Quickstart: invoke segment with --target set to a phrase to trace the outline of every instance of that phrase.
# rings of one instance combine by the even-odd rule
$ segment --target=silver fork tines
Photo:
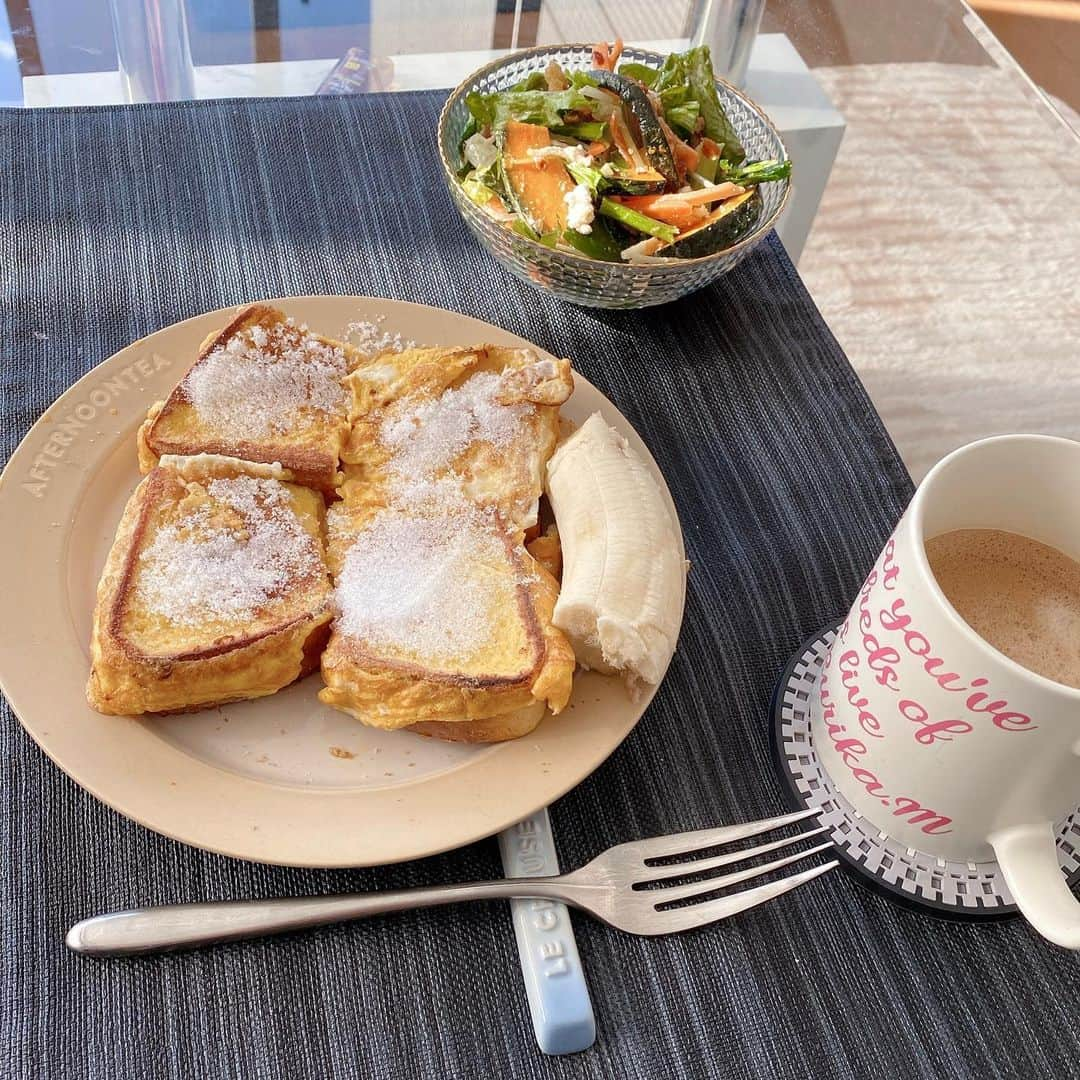
[[[353,895],[176,905],[119,912],[84,920],[70,929],[66,943],[75,951],[99,954],[121,954],[179,948],[259,936],[391,912],[464,901],[503,898],[538,898],[564,901],[630,934],[659,935],[701,927],[770,901],[837,867],[836,859],[751,888],[715,895],[825,851],[831,840],[720,876],[703,876],[718,868],[752,860],[825,833],[821,826],[752,847],[697,858],[698,853],[755,837],[810,818],[819,811],[808,810],[760,821],[627,843],[609,849],[578,870],[558,877],[502,880]],[[664,884],[679,879],[691,879],[682,884]],[[655,866],[659,860],[679,860]]]
[[[662,888],[651,892],[651,898],[657,901],[655,906],[658,911],[671,904],[696,897],[702,897],[729,887],[767,874],[808,857],[826,850],[832,846],[832,842],[828,841],[822,844],[768,863],[718,877],[708,877],[683,886]]]
[[[816,807],[780,816],[753,822],[677,834],[628,843],[609,850],[632,849],[644,859],[650,860],[675,856],[685,856],[697,852],[751,838],[815,816],[820,812]]]
[[[834,869],[839,864],[835,859],[788,877],[728,896],[685,907],[669,910],[658,914],[664,917],[663,923],[646,924],[636,933],[650,935],[678,932],[702,927],[748,910],[784,894]]]
[[[651,935],[675,932],[705,925],[761,904],[829,871],[838,864],[835,860],[760,886],[723,897],[713,897],[719,891],[758,878],[831,848],[831,840],[763,864],[755,865],[721,876],[701,876],[712,870],[750,860],[827,832],[822,826],[750,848],[739,849],[704,858],[694,857],[697,853],[759,836],[815,816],[820,811],[811,809],[760,821],[632,842],[611,848],[565,879],[583,884],[602,879],[612,890],[612,905],[607,912],[592,911],[613,925],[636,934]],[[694,878],[685,884],[668,886],[667,881]],[[696,898],[700,902],[685,906],[671,906]],[[655,865],[660,860],[680,860]]]
[[[708,858],[696,859],[659,866],[653,866],[646,860],[649,875],[638,884],[658,883],[668,880],[705,872],[757,857],[826,833],[828,829],[824,826],[748,849],[740,850]],[[832,846],[830,842],[822,847]]]

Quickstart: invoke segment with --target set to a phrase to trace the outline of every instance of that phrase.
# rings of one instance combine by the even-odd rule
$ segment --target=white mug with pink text
[[[976,862],[997,859],[1018,907],[1040,934],[1061,945],[1080,950],[1080,901],[1070,892],[1057,862],[1055,827],[1080,805],[1080,691],[1032,672],[988,644],[956,613],[931,572],[924,541],[955,529],[991,529],[1019,533],[1080,561],[1080,443],[1046,436],[1015,435],[987,439],[959,449],[941,461],[923,481],[866,580],[826,658],[813,715],[813,739],[822,764],[840,792],[869,822],[903,845],[943,858]]]

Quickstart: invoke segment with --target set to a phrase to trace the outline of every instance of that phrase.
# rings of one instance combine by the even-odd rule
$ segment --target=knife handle
[[[538,1045],[544,1053],[555,1055],[575,1053],[589,1048],[595,1041],[596,1029],[592,1006],[567,907],[559,901],[543,899],[511,900],[512,917],[531,1016]],[[498,837],[504,872],[508,878],[554,876],[560,873],[547,809],[541,810],[500,833]]]

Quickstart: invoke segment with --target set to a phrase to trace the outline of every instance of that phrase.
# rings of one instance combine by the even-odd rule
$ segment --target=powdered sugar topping
[[[384,330],[382,325],[386,316],[379,315],[374,321],[359,320],[349,323],[345,329],[346,339],[360,351],[372,356],[385,352],[401,352],[415,347],[416,343],[410,339],[405,339],[401,333]]]
[[[254,618],[270,601],[286,592],[298,580],[318,571],[321,565],[317,542],[303,527],[289,505],[287,490],[277,481],[247,477],[213,479],[206,487],[212,501],[205,501],[180,521],[163,525],[140,556],[138,588],[144,606],[178,625],[197,625],[209,620],[227,622]]]
[[[380,430],[381,441],[392,453],[391,468],[398,474],[410,477],[430,478],[449,467],[457,456],[475,442],[485,442],[497,447],[508,446],[514,442],[531,407],[523,404],[505,405],[499,403],[498,396],[502,383],[501,376],[492,372],[477,372],[458,388],[447,389],[439,398],[418,400],[407,397],[389,408]]]
[[[257,324],[232,336],[226,344],[215,349],[189,372],[182,384],[184,392],[205,423],[237,437],[258,438],[284,433],[295,427],[301,410],[304,406],[330,416],[343,416],[347,397],[340,381],[348,369],[343,349],[325,343],[291,320],[266,327]]]
[[[399,649],[424,663],[461,664],[492,643],[495,631],[490,612],[512,602],[513,577],[477,573],[477,568],[506,564],[506,552],[490,515],[470,505],[458,503],[462,512],[454,516],[421,516],[392,509],[382,511],[357,536],[345,558],[336,589],[339,631],[375,647]],[[450,488],[430,493],[455,505]]]
[[[338,631],[377,649],[397,650],[425,665],[445,665],[459,669],[495,642],[496,622],[491,613],[511,609],[515,587],[529,583],[528,572],[514,572],[493,508],[483,508],[470,498],[465,479],[452,469],[458,456],[480,442],[496,447],[513,446],[533,406],[526,404],[503,405],[498,401],[505,382],[497,372],[477,372],[457,388],[446,389],[438,398],[406,397],[386,407],[378,437],[390,454],[389,507],[379,512],[353,539],[337,579]]]

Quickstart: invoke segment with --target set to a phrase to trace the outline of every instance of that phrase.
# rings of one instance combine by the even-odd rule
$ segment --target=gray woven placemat
[[[842,611],[911,490],[909,480],[858,382],[775,241],[717,285],[686,301],[637,314],[583,311],[543,297],[503,273],[468,237],[442,188],[433,137],[439,95],[247,101],[119,109],[0,112],[0,436],[4,461],[43,408],[74,379],[132,339],[205,310],[274,294],[367,293],[440,305],[492,321],[568,357],[627,414],[663,466],[681,515],[692,569],[681,645],[665,684],[637,730],[601,769],[553,808],[562,862],[569,867],[624,839],[778,813],[782,797],[768,757],[767,710],[772,683],[799,641]],[[4,1077],[544,1077],[1067,1076],[1078,1068],[1080,971],[1076,958],[1042,943],[1020,922],[978,926],[944,923],[893,906],[837,874],[737,920],[675,939],[636,939],[575,919],[600,1026],[596,1048],[571,1059],[544,1059],[533,1043],[505,904],[415,913],[281,939],[163,957],[100,962],[70,955],[61,944],[66,926],[89,913],[143,903],[384,888],[499,875],[495,841],[413,864],[368,871],[311,872],[245,864],[186,848],[133,825],[96,802],[43,758],[6,707],[0,727],[2,943],[0,988],[0,1074]],[[6,632],[17,632],[17,613],[5,611]]]

